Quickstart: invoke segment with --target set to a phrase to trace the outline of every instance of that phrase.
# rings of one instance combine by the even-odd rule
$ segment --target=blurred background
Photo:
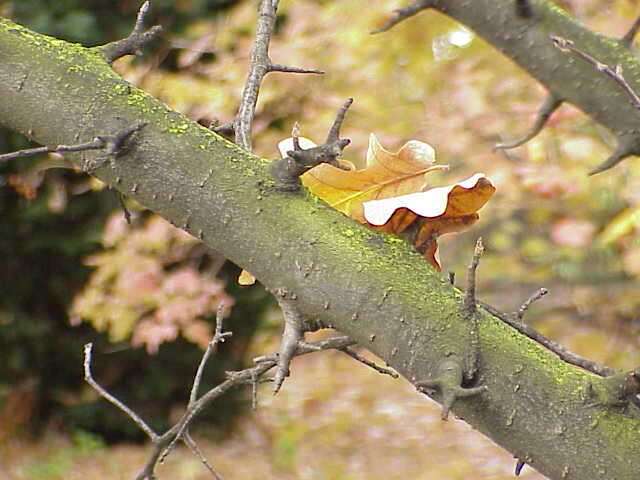
[[[539,136],[510,152],[492,152],[493,143],[518,137],[528,129],[546,92],[539,84],[464,27],[436,12],[425,12],[380,35],[368,34],[405,3],[396,0],[335,2],[314,0],[282,1],[271,51],[273,62],[325,70],[325,76],[270,74],[262,85],[254,131],[254,151],[265,158],[277,158],[277,145],[299,121],[302,135],[318,141],[324,138],[337,109],[348,96],[355,99],[342,131],[352,142],[343,156],[362,167],[371,131],[392,152],[411,139],[429,142],[450,171],[430,175],[434,186],[458,181],[478,171],[490,176],[498,192],[482,211],[480,221],[467,233],[445,237],[440,243],[443,271],[463,273],[478,235],[484,237],[486,249],[479,271],[479,297],[505,311],[513,311],[540,286],[551,292],[533,307],[526,320],[547,335],[583,355],[616,368],[637,367],[640,323],[640,164],[635,158],[592,178],[586,173],[609,155],[614,141],[607,131],[571,106],[562,106]],[[133,223],[125,223],[118,195],[72,167],[59,155],[13,160],[0,169],[0,480],[134,478],[149,451],[138,428],[82,382],[82,344],[95,342],[94,372],[99,381],[157,428],[164,429],[182,413],[197,363],[212,333],[217,306],[225,305],[226,326],[234,335],[209,363],[204,387],[220,382],[224,371],[248,365],[252,357],[276,350],[282,321],[274,303],[259,285],[240,287],[236,280],[240,270],[196,240],[125,198]],[[514,459],[459,420],[439,421],[439,407],[403,381],[386,378],[340,354],[328,352],[296,359],[283,391],[274,399],[268,386],[260,390],[258,411],[250,410],[250,391],[240,389],[220,399],[196,426],[195,435],[211,462],[228,479],[513,479]],[[202,124],[232,120],[244,81],[256,20],[256,1],[154,0],[149,23],[162,23],[165,32],[138,58],[119,59],[113,66],[123,77]],[[127,36],[140,2],[136,0],[0,0],[0,13],[42,33],[91,46]],[[568,0],[557,3],[594,31],[621,37],[640,12],[634,0]],[[159,478],[204,479],[211,477],[189,451],[178,449],[158,471]],[[30,146],[24,137],[0,129],[0,153]],[[544,478],[525,466],[521,478]]]

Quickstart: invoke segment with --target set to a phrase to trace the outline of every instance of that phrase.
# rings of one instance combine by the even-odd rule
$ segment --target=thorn
[[[420,11],[432,7],[433,1],[431,0],[416,0],[406,7],[394,10],[394,17],[380,27],[369,32],[373,34],[384,32],[390,30],[394,26],[404,20],[416,14]]]
[[[300,126],[298,122],[296,121],[293,126],[292,128],[292,132],[291,133],[293,142],[294,150],[297,151],[303,150],[302,149],[299,142],[300,130]]]
[[[630,144],[632,142],[624,142],[620,139],[618,146],[608,159],[588,172],[588,175],[594,175],[605,171],[615,166],[619,163],[626,158],[635,154],[635,149],[632,148]]]
[[[531,305],[532,304],[540,299],[544,296],[550,292],[545,288],[540,288],[525,301],[521,306],[517,313],[518,320],[522,320],[526,312]]]
[[[522,145],[532,139],[541,131],[548,120],[555,110],[557,110],[564,101],[552,93],[549,93],[545,98],[539,110],[538,110],[534,124],[530,128],[523,136],[510,142],[505,142],[494,144],[494,150],[503,149],[511,149]]]
[[[349,140],[345,139],[340,140],[339,136],[341,127],[345,117],[347,111],[353,102],[353,98],[349,97],[344,103],[341,107],[328,134],[327,138],[326,143],[335,142],[347,142],[342,145],[341,150],[351,142]]]
[[[381,374],[385,374],[390,376],[395,379],[399,378],[399,374],[394,371],[394,370],[380,366],[373,362],[365,358],[360,355],[355,351],[348,347],[344,348],[340,350],[359,362],[360,362]]]
[[[310,74],[315,74],[322,75],[326,73],[322,70],[314,69],[308,69],[296,67],[292,67],[279,64],[269,64],[267,68],[267,72],[282,72],[287,73]]]
[[[453,271],[448,271],[448,280],[450,285],[455,285],[455,272]]]

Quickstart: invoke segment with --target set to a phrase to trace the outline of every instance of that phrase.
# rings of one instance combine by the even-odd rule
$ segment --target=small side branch
[[[70,145],[46,146],[20,150],[15,152],[0,155],[0,163],[6,162],[15,159],[46,153],[55,153],[78,152],[82,151],[103,149],[105,145],[104,141],[98,137],[93,140],[82,144]]]
[[[483,302],[479,302],[480,306],[494,316],[498,318],[519,332],[551,351],[564,361],[600,376],[606,377],[615,374],[616,370],[585,358],[569,350],[558,343],[546,337],[532,328],[521,322],[511,315],[501,312],[495,308]]]
[[[146,30],[144,28],[144,20],[150,8],[150,1],[146,0],[142,5],[138,12],[134,28],[127,38],[96,47],[103,55],[109,63],[113,63],[113,61],[126,55],[141,55],[143,47],[157,36],[162,30],[162,26],[156,25]]]
[[[472,260],[468,268],[467,277],[467,286],[464,299],[464,308],[467,313],[471,315],[475,314],[476,310],[476,273],[480,258],[484,251],[484,248],[482,238],[478,238],[476,243]]]
[[[532,139],[541,131],[553,112],[557,110],[564,101],[551,93],[549,93],[544,100],[538,112],[534,123],[529,130],[521,137],[510,142],[504,142],[495,144],[493,149],[511,149],[522,145]]]
[[[619,63],[614,69],[608,65],[603,63],[586,53],[575,47],[573,41],[557,36],[550,36],[551,40],[557,48],[566,53],[569,53],[590,63],[598,70],[611,78],[622,87],[629,97],[633,106],[640,109],[640,98],[633,88],[628,84],[623,75],[623,69]]]
[[[269,54],[269,46],[275,27],[279,0],[262,0],[260,4],[255,42],[251,53],[249,70],[242,94],[239,108],[232,125],[235,135],[235,143],[248,151],[252,150],[251,132],[260,86],[265,75],[270,72],[281,72],[307,74],[324,74],[320,70],[291,67],[272,63]]]
[[[299,190],[301,183],[299,177],[312,168],[322,163],[327,163],[338,168],[345,168],[337,160],[341,155],[344,148],[350,143],[349,139],[340,138],[340,130],[347,111],[353,102],[351,97],[340,108],[324,144],[307,149],[301,149],[298,139],[297,128],[294,128],[294,150],[288,151],[287,156],[272,163],[271,172],[278,190],[295,192]]]
[[[435,378],[417,382],[415,384],[419,390],[424,392],[425,389],[438,391],[441,396],[442,410],[441,419],[447,421],[449,412],[456,400],[458,399],[477,395],[488,390],[487,386],[468,388],[462,388],[463,369],[460,363],[452,359],[448,359],[443,361],[438,367],[438,374]]]
[[[406,7],[394,10],[394,17],[380,27],[371,31],[372,34],[384,32],[390,30],[393,26],[425,9],[431,8],[435,6],[433,0],[416,0]]]
[[[142,418],[122,402],[105,390],[93,377],[91,370],[91,366],[93,345],[92,343],[84,344],[84,378],[102,397],[122,411],[135,423],[139,426],[152,441],[157,441],[158,436],[146,423]]]
[[[46,146],[27,149],[0,155],[0,164],[13,159],[26,157],[44,153],[63,153],[78,152],[92,150],[105,150],[109,157],[116,157],[123,153],[126,147],[126,143],[129,138],[148,124],[147,122],[140,122],[114,135],[104,135],[98,136],[89,142],[72,145],[68,145]]]
[[[516,315],[518,320],[521,321],[529,307],[535,302],[539,300],[550,292],[545,288],[540,288],[525,301],[521,306]]]
[[[189,407],[196,401],[199,387],[206,363],[211,354],[216,352],[218,344],[224,342],[226,338],[231,336],[232,332],[222,332],[224,316],[224,305],[219,305],[216,316],[216,327],[213,339],[210,341],[198,367],[194,380],[190,394]]]

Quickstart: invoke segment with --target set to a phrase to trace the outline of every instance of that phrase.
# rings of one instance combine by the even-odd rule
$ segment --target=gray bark
[[[0,23],[0,122],[42,144],[70,144],[88,141],[97,135],[113,134],[138,122],[149,122],[126,153],[113,160],[100,151],[69,155],[79,166],[94,168],[96,177],[188,231],[237,264],[253,273],[266,287],[296,302],[302,315],[336,328],[376,354],[413,383],[435,377],[443,362],[457,361],[468,374],[470,359],[478,371],[465,387],[487,386],[488,392],[455,401],[452,412],[542,473],[553,479],[640,479],[640,464],[634,459],[640,448],[640,415],[635,407],[621,408],[610,382],[567,364],[535,342],[523,336],[481,308],[477,311],[478,342],[470,341],[472,327],[462,304],[463,294],[446,281],[401,239],[362,227],[309,195],[278,192],[269,173],[270,161],[255,157],[174,111],[115,75],[100,52],[39,35],[3,19]],[[532,54],[531,73],[615,132],[630,128],[621,116],[637,121],[639,113],[628,108],[628,100],[590,68],[580,66],[549,46],[547,55]],[[509,1],[437,1],[441,9],[469,24],[506,52],[521,39],[533,51],[548,39],[517,30],[507,39],[512,26],[499,7]],[[549,7],[560,34],[592,35]],[[596,44],[612,56],[617,43],[594,36]],[[634,59],[623,57],[634,82],[640,69]],[[583,83],[582,90],[564,91],[563,82]],[[525,50],[509,54],[525,63]],[[593,96],[595,82],[602,90]]]

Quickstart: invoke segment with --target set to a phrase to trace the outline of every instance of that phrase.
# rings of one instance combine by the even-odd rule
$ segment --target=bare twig
[[[306,73],[319,74],[325,73],[319,70],[306,69],[281,65],[272,63],[268,53],[270,41],[275,27],[277,11],[279,0],[262,0],[260,4],[255,42],[251,54],[249,72],[241,96],[240,106],[233,122],[233,127],[235,134],[235,143],[248,151],[252,150],[251,132],[254,115],[261,83],[265,75],[270,72]]]
[[[84,345],[84,378],[104,399],[111,403],[122,411],[144,431],[151,440],[155,442],[158,438],[158,436],[144,421],[141,417],[119,400],[108,392],[100,385],[95,380],[92,375],[91,367],[93,343],[88,343]]]
[[[199,387],[204,369],[210,355],[216,351],[218,343],[224,342],[227,337],[232,335],[232,332],[222,332],[225,305],[222,304],[218,306],[216,318],[216,327],[213,339],[209,343],[201,360],[196,373],[190,394],[189,405],[191,405],[196,401]]]
[[[46,146],[20,150],[13,152],[0,155],[0,163],[15,159],[46,153],[54,153],[77,152],[91,150],[97,150],[105,148],[105,143],[103,139],[96,137],[92,141],[75,145],[68,145]]]
[[[142,5],[138,12],[134,28],[130,34],[126,38],[97,47],[102,53],[108,62],[111,63],[117,59],[127,55],[142,55],[142,48],[162,31],[162,26],[156,25],[144,31],[144,20],[150,8],[150,1],[146,0]]]
[[[478,238],[476,243],[472,260],[468,268],[467,279],[467,286],[465,291],[464,306],[465,311],[469,313],[475,313],[476,307],[476,273],[480,258],[484,251],[484,247],[482,242],[482,238]]]
[[[516,314],[518,320],[522,321],[523,318],[526,312],[531,305],[532,304],[540,299],[544,296],[550,292],[545,288],[540,288],[527,299],[521,306]]]
[[[511,149],[524,144],[536,136],[542,129],[555,110],[557,110],[564,101],[550,92],[546,97],[538,112],[534,123],[526,133],[521,137],[510,142],[502,142],[494,145],[494,149]]]
[[[607,75],[620,85],[630,98],[632,103],[636,108],[640,108],[640,98],[633,88],[628,84],[623,75],[622,65],[618,64],[614,69],[608,65],[603,63],[586,53],[575,47],[574,42],[565,38],[557,36],[550,36],[551,40],[557,48],[564,52],[574,55],[586,61],[594,66],[599,71]]]
[[[372,34],[379,33],[387,31],[400,22],[416,14],[422,10],[434,7],[434,0],[416,0],[406,7],[394,10],[394,17],[382,26],[371,31]]]
[[[137,477],[137,480],[149,480],[154,479],[155,466],[170,452],[178,441],[183,440],[191,447],[187,438],[189,426],[198,415],[216,399],[234,387],[249,383],[253,385],[257,384],[259,378],[265,373],[276,366],[278,362],[278,354],[274,353],[255,359],[257,365],[240,371],[227,373],[227,379],[207,392],[191,404],[178,422],[170,429],[162,435],[153,437],[153,448],[143,469]],[[294,356],[306,354],[322,350],[335,349],[339,351],[356,343],[348,337],[342,336],[311,343],[300,342]],[[202,462],[211,471],[210,464]],[[197,454],[202,460],[203,456]]]
[[[213,467],[209,462],[205,455],[200,449],[196,443],[191,437],[189,433],[187,432],[184,437],[185,444],[190,448],[193,453],[197,456],[205,467],[213,476],[217,480],[223,480],[223,478]]]
[[[585,358],[569,350],[558,343],[546,337],[532,328],[523,323],[511,315],[504,313],[489,305],[483,302],[477,302],[488,312],[498,318],[522,334],[533,340],[551,351],[564,361],[600,376],[609,376],[617,372],[615,370]]]
[[[359,354],[351,348],[346,347],[340,350],[354,359],[360,362],[378,372],[378,373],[388,375],[395,379],[399,378],[399,374],[392,369],[381,366],[365,358]]]

